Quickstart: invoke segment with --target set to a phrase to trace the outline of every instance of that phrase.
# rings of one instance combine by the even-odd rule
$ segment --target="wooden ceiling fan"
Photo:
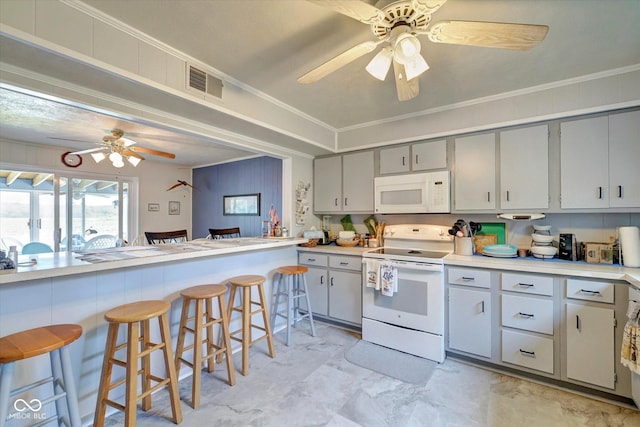
[[[135,141],[124,137],[124,132],[119,129],[113,129],[110,134],[103,136],[102,142],[98,142],[99,147],[76,151],[70,154],[77,155],[91,153],[96,163],[108,157],[116,168],[124,166],[123,158],[127,160],[135,167],[141,161],[145,159],[140,153],[148,154],[173,159],[175,159],[175,154],[144,147],[138,146]],[[107,155],[105,151],[111,153]]]
[[[382,50],[376,55],[366,68],[371,75],[380,80],[384,80],[392,63],[394,71],[398,98],[401,101],[412,99],[419,94],[419,76],[429,68],[420,52],[420,42],[417,36],[426,35],[431,42],[519,50],[530,50],[544,39],[549,29],[547,25],[464,21],[440,21],[430,25],[431,17],[447,0],[381,0],[374,6],[359,0],[307,0],[369,25],[373,34],[379,40],[360,43],[305,74],[298,79],[299,83],[307,84],[315,82],[373,50],[380,44],[386,43]]]

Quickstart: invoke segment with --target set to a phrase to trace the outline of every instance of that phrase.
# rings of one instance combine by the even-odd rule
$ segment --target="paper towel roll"
[[[622,252],[623,264],[626,267],[640,267],[640,228],[636,226],[631,226],[627,227],[619,227],[619,240]]]

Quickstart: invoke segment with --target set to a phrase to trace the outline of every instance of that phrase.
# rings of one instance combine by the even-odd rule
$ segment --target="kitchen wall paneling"
[[[282,160],[264,156],[257,158],[193,169],[193,185],[199,190],[193,192],[193,238],[201,238],[207,236],[209,228],[217,228],[240,227],[242,237],[261,236],[261,221],[269,218],[269,208],[273,205],[282,221],[283,216],[282,205]],[[230,195],[254,194],[259,192],[261,196],[260,216],[237,216],[223,215],[223,196]]]

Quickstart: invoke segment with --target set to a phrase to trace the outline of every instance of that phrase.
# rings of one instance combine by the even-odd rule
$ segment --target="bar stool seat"
[[[246,376],[249,371],[249,349],[257,342],[266,338],[268,344],[269,354],[271,358],[275,358],[275,352],[263,284],[267,279],[260,275],[243,275],[234,277],[228,280],[231,286],[228,307],[228,315],[229,321],[231,324],[233,312],[237,312],[241,313],[242,325],[241,329],[230,332],[231,339],[242,343],[242,368],[241,373]],[[255,314],[262,314],[264,327],[254,323],[252,319]],[[257,287],[259,300],[254,302],[251,298],[251,291],[253,286]],[[252,329],[257,329],[265,333],[254,340],[252,334]],[[234,306],[235,297],[238,289],[240,289],[240,305]],[[251,310],[254,305],[259,307],[253,311]],[[218,355],[219,362],[222,355]],[[238,338],[236,335],[242,335]]]
[[[49,383],[53,384],[53,396],[40,400],[40,406],[55,400],[57,416],[58,420],[62,420],[66,425],[81,426],[77,395],[72,369],[68,345],[77,340],[82,334],[82,326],[74,324],[59,324],[35,328],[19,332],[0,338],[0,426],[4,426],[7,418],[10,404],[9,399],[24,392]],[[11,391],[15,362],[48,353],[50,356],[52,376],[29,384]],[[66,400],[66,408],[63,404],[62,400]],[[51,418],[47,418],[47,423],[51,422]]]
[[[219,284],[209,284],[190,287],[181,291],[183,299],[181,318],[175,358],[176,362],[176,373],[180,373],[180,364],[184,363],[192,369],[192,408],[196,408],[200,405],[201,371],[203,362],[207,361],[207,372],[214,372],[214,357],[226,355],[229,386],[233,386],[235,382],[235,369],[233,363],[229,333],[228,314],[225,305],[224,297],[228,286]],[[215,345],[213,329],[214,324],[220,324],[220,345]],[[218,302],[219,318],[213,318],[213,301],[214,297]],[[193,334],[193,344],[185,347],[186,332]],[[190,361],[183,358],[183,352],[192,350],[193,355]],[[194,315],[189,318],[189,312],[192,301],[195,301]],[[202,344],[206,344],[206,354],[202,355]],[[203,329],[206,329],[206,335],[203,340]],[[193,322],[193,328],[189,327],[189,322]]]
[[[307,290],[306,275],[308,268],[304,266],[296,265],[279,267],[276,271],[279,275],[278,282],[272,297],[271,312],[271,323],[274,327],[278,316],[286,319],[286,344],[288,347],[291,339],[291,326],[296,327],[298,321],[308,317],[310,324],[311,335],[315,337],[315,330],[310,300]],[[304,298],[306,305],[306,314],[300,314],[300,298]],[[280,311],[281,296],[286,304],[286,311]]]
[[[136,423],[137,401],[142,399],[142,409],[146,411],[151,408],[151,393],[167,384],[169,393],[172,412],[172,421],[178,425],[183,419],[179,400],[176,371],[172,351],[169,325],[167,313],[171,307],[167,301],[151,300],[124,304],[106,312],[104,318],[109,324],[95,415],[94,426],[104,426],[106,407],[108,405],[125,412],[125,427],[134,427]],[[159,349],[163,353],[166,372],[166,378],[160,378],[151,374],[151,366],[150,353]],[[121,404],[108,399],[109,391],[124,383],[125,385],[125,403]],[[150,340],[150,319],[158,318],[161,337],[161,342],[153,344]],[[126,371],[125,378],[111,383],[113,365],[122,366]],[[117,345],[119,324],[127,324],[127,339],[123,344]],[[116,359],[116,352],[126,348],[126,360]],[[138,374],[142,376],[142,394],[137,394]],[[141,363],[142,367],[138,369],[138,359],[142,359]],[[157,383],[152,386],[151,381]]]

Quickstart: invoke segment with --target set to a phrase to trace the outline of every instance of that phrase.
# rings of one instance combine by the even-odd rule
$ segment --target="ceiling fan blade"
[[[87,154],[92,152],[103,151],[107,150],[107,148],[105,147],[97,147],[99,148],[94,148],[77,151],[75,151],[69,154],[78,155]]]
[[[385,14],[379,9],[367,3],[365,3],[359,0],[308,0],[308,1],[333,10],[344,15],[357,20],[366,24],[384,25]]]
[[[383,40],[377,42],[371,41],[364,42],[353,47],[312,70],[296,80],[300,83],[305,84],[313,83],[362,56],[374,50]]]
[[[141,160],[145,160],[145,158],[139,154],[134,151],[130,149],[126,149],[122,151],[122,153],[123,155],[135,157]]]
[[[129,148],[129,151],[140,152],[167,158],[175,159],[175,154],[170,153],[156,150],[148,148],[137,146]]]
[[[431,29],[427,32],[429,39],[433,42],[508,49],[525,51],[534,47],[545,38],[550,27],[543,25],[463,21],[441,21],[432,25]]]
[[[418,96],[419,92],[419,78],[414,78],[411,80],[406,80],[404,66],[396,61],[394,59],[393,63],[398,99],[400,101],[404,101],[409,100]]]

